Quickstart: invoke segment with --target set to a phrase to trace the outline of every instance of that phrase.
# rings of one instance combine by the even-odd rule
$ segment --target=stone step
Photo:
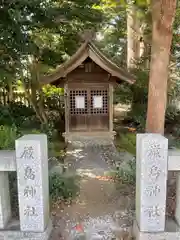
[[[113,142],[113,140],[109,137],[98,135],[100,136],[73,136],[71,140],[72,141],[70,141],[73,146],[82,147],[92,146],[96,145],[96,146],[100,145],[105,146],[111,145]]]

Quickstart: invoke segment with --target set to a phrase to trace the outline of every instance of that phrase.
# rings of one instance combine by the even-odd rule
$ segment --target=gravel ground
[[[101,239],[108,240],[115,239],[125,232],[129,232],[129,226],[131,226],[133,217],[133,213],[130,208],[132,201],[134,204],[134,194],[130,188],[129,191],[129,196],[124,196],[122,192],[118,191],[114,182],[106,177],[108,172],[112,170],[113,162],[120,158],[111,143],[105,146],[101,145],[82,143],[84,144],[78,147],[76,143],[76,147],[69,145],[67,158],[65,162],[71,173],[77,173],[82,176],[80,183],[80,193],[75,203],[69,206],[64,206],[64,208],[55,210],[56,213],[54,217],[54,229],[52,235],[51,240],[65,239],[69,240],[74,239]]]
[[[60,207],[61,208],[55,210],[55,214],[53,217],[54,227],[51,240],[57,240],[62,239],[67,240],[84,239],[88,240],[93,239],[105,239],[109,240],[114,239],[118,236],[122,236],[122,229],[127,226],[131,226],[133,217],[133,212],[127,201],[127,197],[124,196],[122,191],[117,190],[115,183],[112,181],[102,177],[112,170],[116,164],[120,165],[132,158],[132,155],[125,153],[119,153],[111,142],[104,144],[99,143],[93,144],[92,139],[91,141],[79,142],[77,141],[75,145],[69,145],[67,157],[65,162],[69,172],[74,174],[77,173],[82,177],[80,184],[80,194],[76,200],[72,205]],[[166,214],[171,217],[174,216],[175,206],[175,201],[176,177],[171,173],[168,178],[167,203]],[[131,199],[132,205],[134,204],[134,193],[131,188],[126,191],[126,195],[128,191],[129,193],[128,197]]]

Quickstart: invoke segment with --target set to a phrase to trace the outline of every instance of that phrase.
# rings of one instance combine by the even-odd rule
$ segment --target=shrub
[[[131,108],[131,109],[128,113],[126,119],[127,120],[128,120],[134,124],[131,125],[133,125],[140,130],[144,130],[145,128],[146,119],[147,105],[146,103],[142,104],[144,103],[134,103]]]
[[[71,201],[76,196],[79,191],[79,187],[78,178],[77,176],[68,176],[65,174],[61,174],[53,173],[49,178],[49,186],[50,196],[53,203],[54,203],[60,200],[69,201]]]
[[[134,133],[127,133],[125,134],[121,134],[119,139],[117,141],[117,146],[118,150],[123,151],[125,151],[130,153],[135,156],[130,160],[126,162],[126,160],[124,160],[122,164],[120,166],[116,167],[115,173],[113,174],[118,181],[118,187],[120,182],[120,186],[124,185],[126,186],[130,185],[134,186],[135,185],[136,177],[136,163],[135,159],[136,151],[136,134]]]
[[[24,122],[22,122],[22,124],[20,126],[21,129],[40,129],[41,125],[41,121],[40,123],[39,119],[37,119],[36,115],[32,115],[32,116],[27,117],[29,118],[24,118]]]
[[[0,124],[2,125],[6,125],[10,126],[14,125],[18,127],[24,122],[27,118],[32,116],[35,115],[34,111],[29,107],[25,106],[23,103],[19,102],[12,102],[5,106],[4,105],[0,105]]]
[[[116,143],[118,150],[125,151],[126,151],[134,155],[136,154],[136,134],[134,133],[128,133],[124,134],[121,134],[119,138],[118,138]]]
[[[59,158],[57,159],[61,162],[65,162],[63,161],[66,154],[66,143],[63,141],[51,141],[53,142],[49,142],[48,146],[49,152],[49,156],[52,157]]]
[[[14,149],[15,144],[15,140],[16,140],[18,136],[17,133],[17,129],[14,127],[4,126],[0,126],[0,150],[9,150]]]
[[[116,185],[119,187],[125,186],[130,187],[135,187],[136,179],[136,162],[134,157],[133,159],[128,162],[122,167],[117,168],[115,172],[115,177],[117,181],[118,184]]]
[[[65,118],[64,109],[60,108],[57,110],[52,110],[48,112],[48,121],[50,125],[60,133],[63,133],[65,130]]]

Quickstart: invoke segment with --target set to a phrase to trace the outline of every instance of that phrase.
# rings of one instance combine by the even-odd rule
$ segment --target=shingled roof
[[[72,71],[84,62],[88,57],[103,69],[113,76],[119,78],[117,79],[123,80],[132,84],[133,83],[135,82],[135,78],[126,70],[122,68],[107,58],[95,45],[92,41],[85,41],[80,47],[75,54],[71,56],[69,60],[62,64],[51,74],[47,76],[42,77],[40,81],[42,85],[49,84],[54,82],[59,79],[66,77],[68,73]]]

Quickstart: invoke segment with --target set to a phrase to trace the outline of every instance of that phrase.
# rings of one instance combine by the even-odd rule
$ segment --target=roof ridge
[[[55,81],[59,78],[61,78],[65,77],[68,73],[72,71],[84,61],[88,56],[102,68],[108,72],[120,79],[133,83],[134,81],[135,76],[134,76],[127,70],[117,65],[117,64],[106,57],[101,50],[97,48],[93,40],[87,39],[86,40],[70,58],[66,61],[57,67],[55,71],[51,74],[41,79],[42,84]]]
[[[129,71],[127,68],[123,67],[123,68],[116,63],[106,57],[106,55],[104,55],[104,53],[97,47],[96,46],[94,43],[90,43],[91,50],[95,50],[95,51],[101,59],[108,62],[114,66],[116,68],[124,73],[128,74],[127,75],[131,74],[132,76],[133,77],[134,77]],[[93,48],[95,49],[92,49]]]

